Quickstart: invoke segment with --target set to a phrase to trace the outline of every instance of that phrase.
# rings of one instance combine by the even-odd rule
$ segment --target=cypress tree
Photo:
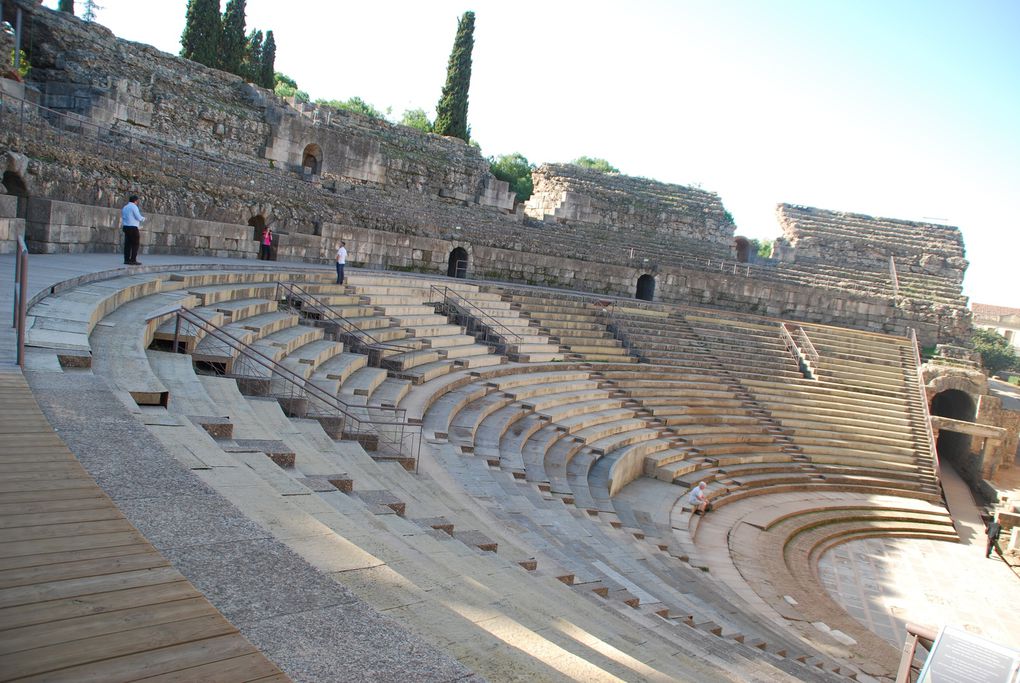
[[[260,84],[261,80],[263,37],[262,31],[253,29],[248,35],[247,42],[246,56],[242,69],[244,78],[250,82]]]
[[[97,11],[103,9],[103,7],[99,5],[93,0],[85,0],[84,5],[84,11],[82,17],[86,22],[92,22],[96,19]]]
[[[467,122],[468,96],[471,72],[471,54],[473,46],[474,12],[467,11],[459,21],[453,48],[449,59],[447,77],[437,108],[434,130],[438,134],[458,137],[466,141],[470,138]]]
[[[189,0],[186,15],[186,23],[181,39],[182,48],[181,53],[182,57],[213,67],[217,66],[221,25],[219,10],[219,0]]]
[[[222,20],[222,32],[219,46],[220,60],[219,65],[224,71],[243,76],[241,66],[244,59],[247,45],[245,33],[245,8],[246,0],[228,0]]]
[[[276,46],[273,31],[268,30],[265,35],[265,39],[262,47],[261,62],[261,75],[257,82],[260,85],[271,90],[275,88],[275,60]]]
[[[59,0],[58,7],[58,11],[68,13],[74,15],[74,0]]]

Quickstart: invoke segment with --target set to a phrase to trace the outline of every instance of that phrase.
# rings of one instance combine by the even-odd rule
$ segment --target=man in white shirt
[[[708,501],[705,492],[707,485],[703,480],[696,486],[692,488],[688,496],[688,503],[692,508],[692,514],[703,514],[707,511]]]
[[[131,195],[128,202],[122,209],[122,227],[124,235],[124,265],[141,265],[137,258],[140,242],[140,234],[139,230],[140,224],[146,219],[141,215],[138,205],[139,198],[135,195]]]
[[[340,247],[338,248],[336,258],[337,284],[344,284],[344,269],[348,253],[345,245],[346,245],[345,241],[341,241]]]

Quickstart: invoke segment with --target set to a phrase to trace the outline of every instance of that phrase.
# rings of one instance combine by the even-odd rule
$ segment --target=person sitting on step
[[[705,492],[707,487],[706,483],[703,481],[691,489],[688,498],[688,503],[692,508],[692,514],[703,514],[708,511],[709,502]]]

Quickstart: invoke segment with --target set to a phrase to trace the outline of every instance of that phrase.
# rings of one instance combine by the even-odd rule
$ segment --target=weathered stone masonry
[[[132,191],[143,195],[143,210],[159,218],[147,225],[146,250],[231,255],[255,254],[253,221],[265,221],[279,235],[279,258],[330,260],[337,238],[348,237],[353,260],[370,265],[445,272],[449,252],[457,245],[468,250],[469,274],[632,296],[639,276],[654,275],[656,300],[701,304],[896,333],[916,326],[923,344],[960,337],[968,322],[958,288],[965,262],[958,230],[945,227],[941,245],[932,253],[899,222],[850,215],[818,221],[808,208],[791,218],[784,259],[763,266],[732,263],[734,226],[717,195],[699,190],[560,165],[545,165],[535,172],[536,193],[523,211],[515,212],[507,184],[493,178],[478,150],[462,143],[349,113],[286,102],[234,76],[112,37],[104,28],[18,0],[3,0],[6,12],[17,2],[29,16],[33,32],[33,81],[23,96],[76,117],[62,120],[50,114],[21,116],[19,127],[0,126],[0,150],[21,153],[29,160],[23,174],[31,215],[24,228],[33,249],[40,251],[112,251],[119,247],[115,210]],[[893,254],[903,273],[898,294],[883,263]],[[857,231],[862,220],[872,232],[862,241],[840,233],[847,224]],[[865,267],[849,256],[873,250]],[[3,110],[8,114],[16,102],[7,97]]]

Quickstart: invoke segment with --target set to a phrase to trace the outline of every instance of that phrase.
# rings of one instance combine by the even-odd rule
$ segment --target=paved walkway
[[[143,254],[143,267],[128,267],[123,265],[122,256],[117,254],[30,254],[28,272],[28,299],[30,303],[48,293],[58,283],[89,278],[104,279],[125,274],[162,270],[171,265],[183,265],[193,267],[227,267],[252,269],[261,268],[280,270],[310,269],[332,271],[328,265],[293,262],[271,262],[240,259]],[[14,364],[16,357],[16,335],[11,325],[13,313],[15,254],[0,255],[0,366]]]
[[[953,625],[1011,647],[1020,639],[1020,615],[1015,608],[1020,602],[1020,580],[999,556],[984,557],[987,538],[979,510],[968,487],[952,466],[942,468],[943,488],[961,543],[950,543],[931,540],[893,538],[853,541],[830,550],[820,559],[818,570],[820,580],[832,597],[858,621],[895,646],[902,645],[906,622],[933,627]]]

